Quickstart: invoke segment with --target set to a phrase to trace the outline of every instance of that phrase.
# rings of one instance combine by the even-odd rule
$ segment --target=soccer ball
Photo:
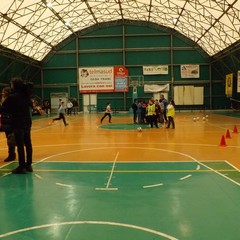
[[[137,130],[138,132],[142,132],[142,128],[140,127],[138,127]]]

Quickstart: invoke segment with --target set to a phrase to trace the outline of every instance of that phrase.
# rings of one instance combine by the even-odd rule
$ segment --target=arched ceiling
[[[36,60],[40,61],[58,44],[71,35],[81,30],[100,23],[124,19],[131,20],[137,20],[149,22],[172,28],[197,43],[211,56],[218,53],[231,45],[240,39],[240,0],[136,0],[8,0],[1,2],[0,11],[0,44],[3,46]]]

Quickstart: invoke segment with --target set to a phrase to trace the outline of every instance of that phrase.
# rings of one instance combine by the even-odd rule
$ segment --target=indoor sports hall
[[[236,0],[206,1],[200,0],[73,0],[9,0],[0,5],[0,87],[1,93],[0,126],[0,239],[7,240],[168,240],[237,240],[240,235],[239,223],[240,219],[240,95],[239,26],[240,2]],[[15,77],[22,79],[31,99],[30,114],[25,114],[32,118],[31,139],[33,150],[32,172],[11,173],[19,166],[18,142],[14,148],[17,157],[10,160],[8,134],[4,129],[4,91]],[[17,129],[12,128],[12,137],[17,136]],[[15,93],[12,87],[10,97]],[[166,111],[167,120],[162,114]],[[147,118],[143,113],[146,109]]]

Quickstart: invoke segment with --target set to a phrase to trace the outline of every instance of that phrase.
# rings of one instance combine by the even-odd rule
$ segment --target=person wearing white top
[[[67,122],[66,124],[65,115],[64,117],[65,112],[64,103],[65,102],[61,101],[61,104],[58,110],[59,116],[59,117],[53,119],[52,122],[56,121],[57,120],[61,120],[62,119],[65,126],[69,125],[68,124]]]
[[[111,112],[111,104],[109,103],[108,102],[106,107],[104,116],[101,118],[101,124],[103,122],[104,118],[108,116],[109,118],[109,123],[111,123],[111,117],[112,119]]]

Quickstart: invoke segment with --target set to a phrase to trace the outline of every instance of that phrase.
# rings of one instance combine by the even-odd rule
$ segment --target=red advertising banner
[[[117,92],[128,92],[128,71],[125,67],[121,66],[114,66],[114,91]]]

